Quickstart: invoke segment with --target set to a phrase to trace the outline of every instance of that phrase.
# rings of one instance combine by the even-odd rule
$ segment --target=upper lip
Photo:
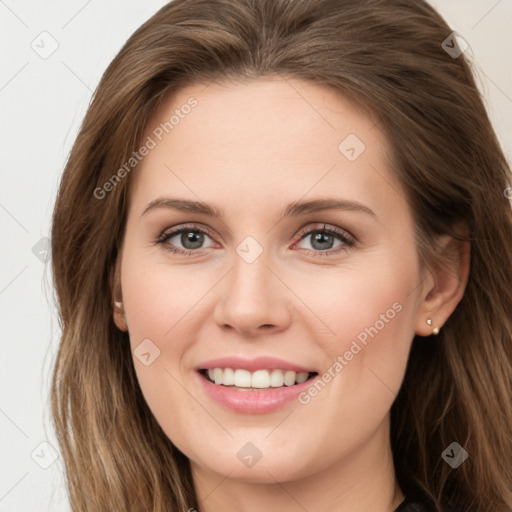
[[[244,369],[252,372],[263,369],[278,369],[290,371],[311,373],[316,371],[288,361],[270,356],[260,356],[252,359],[248,359],[237,356],[229,356],[221,358],[211,359],[200,364],[195,368],[198,370],[204,370],[218,368]]]

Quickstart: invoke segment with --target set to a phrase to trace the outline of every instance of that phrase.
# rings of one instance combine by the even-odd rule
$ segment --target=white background
[[[0,512],[69,511],[64,485],[60,455],[52,462],[57,444],[49,422],[49,399],[50,368],[55,355],[59,335],[51,291],[49,270],[45,271],[43,238],[49,236],[51,214],[59,178],[92,94],[104,70],[131,33],[164,4],[166,0],[101,2],[97,0],[26,1],[0,0],[0,121],[1,161],[0,214],[2,261],[0,267],[1,356],[0,365]],[[478,78],[492,120],[509,161],[512,153],[512,29],[512,0],[436,0],[431,2],[470,45],[468,52],[478,69]],[[56,51],[44,60],[30,45],[44,45],[47,51],[54,44],[58,44]],[[40,249],[38,258],[33,252],[33,246]],[[46,30],[51,36],[39,35]]]

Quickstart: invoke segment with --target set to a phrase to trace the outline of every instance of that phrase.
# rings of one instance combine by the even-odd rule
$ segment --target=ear
[[[123,302],[120,278],[120,254],[115,263],[111,268],[111,278],[113,294],[112,300],[113,314],[113,320],[117,327],[122,331],[127,332],[128,330]]]
[[[449,235],[439,237],[438,254],[438,261],[428,273],[423,284],[423,298],[419,306],[415,328],[416,334],[422,336],[430,336],[435,328],[441,328],[451,315],[462,298],[466,287],[469,274],[470,262],[470,242],[457,240]],[[431,319],[431,324],[427,323],[427,319]]]

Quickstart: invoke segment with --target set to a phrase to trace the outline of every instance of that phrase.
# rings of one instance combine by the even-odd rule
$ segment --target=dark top
[[[437,512],[436,508],[428,501],[423,501],[413,500],[406,498],[395,510],[394,512]]]

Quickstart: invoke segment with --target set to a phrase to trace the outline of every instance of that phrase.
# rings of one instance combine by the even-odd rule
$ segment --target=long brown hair
[[[112,273],[124,228],[127,188],[133,171],[117,181],[105,195],[98,192],[140,145],[145,126],[164,97],[189,84],[229,77],[242,79],[276,75],[297,78],[330,87],[376,114],[380,126],[390,140],[396,175],[403,185],[416,222],[418,253],[425,261],[432,261],[435,236],[442,234],[458,236],[454,226],[464,225],[471,241],[471,269],[464,297],[437,337],[414,340],[404,382],[391,411],[391,440],[397,479],[406,497],[420,489],[442,510],[485,512],[512,510],[512,213],[505,191],[510,184],[510,170],[488,118],[465,55],[451,56],[441,45],[453,31],[424,0],[175,0],[161,9],[133,34],[107,69],[95,93],[64,171],[54,211],[52,234],[53,272],[63,333],[54,368],[51,397],[53,418],[64,461],[72,511],[184,511],[198,506],[187,458],[167,438],[145,403],[134,372],[128,336],[115,327],[112,317]],[[453,470],[440,455],[454,441],[463,447],[470,458]]]

